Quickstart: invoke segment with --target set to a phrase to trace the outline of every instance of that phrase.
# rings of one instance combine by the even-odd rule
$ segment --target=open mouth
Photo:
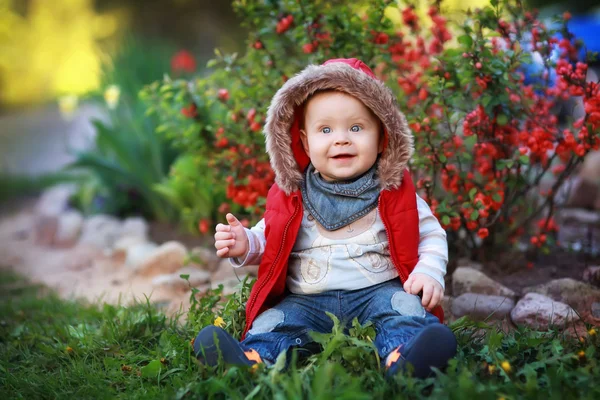
[[[340,154],[342,155],[337,155],[331,158],[338,159],[348,159],[354,157],[353,155],[347,154]]]

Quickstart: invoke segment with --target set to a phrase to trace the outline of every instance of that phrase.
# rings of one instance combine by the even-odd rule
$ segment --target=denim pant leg
[[[245,350],[255,349],[263,360],[273,363],[281,352],[287,351],[294,347],[304,348],[313,341],[309,334],[310,330],[322,333],[332,332],[333,321],[326,315],[325,311],[333,312],[332,296],[324,293],[315,295],[300,295],[290,294],[274,307],[263,312],[255,319],[245,338],[241,343]]]
[[[391,351],[410,340],[423,328],[428,325],[439,323],[439,319],[431,313],[427,312],[421,304],[421,300],[418,296],[406,293],[399,279],[394,279],[371,287],[369,293],[364,295],[364,306],[359,315],[359,321],[362,325],[371,320],[376,330],[375,345],[383,362]]]

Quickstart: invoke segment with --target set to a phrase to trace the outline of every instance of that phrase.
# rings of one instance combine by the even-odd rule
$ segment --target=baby
[[[264,218],[252,229],[245,229],[233,214],[226,214],[227,224],[216,225],[215,244],[218,257],[229,258],[235,267],[259,264],[258,278],[252,289],[246,308],[246,326],[241,343],[216,326],[205,327],[197,336],[194,346],[199,361],[211,365],[216,364],[220,353],[226,363],[251,365],[262,362],[273,363],[279,354],[297,348],[301,355],[317,350],[309,332],[331,332],[333,322],[324,312],[330,312],[346,325],[356,317],[362,325],[371,320],[376,330],[375,346],[390,376],[411,366],[416,377],[430,376],[433,367],[443,369],[456,352],[456,340],[451,330],[443,324],[443,312],[440,305],[444,290],[444,277],[448,260],[446,235],[426,203],[416,193],[406,166],[414,150],[412,135],[391,91],[359,59],[335,59],[318,66],[310,66],[284,84],[274,97],[268,111],[265,130],[267,148],[277,181],[269,191]]]

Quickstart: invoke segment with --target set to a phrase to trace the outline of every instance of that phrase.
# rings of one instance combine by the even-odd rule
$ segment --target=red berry
[[[228,90],[223,88],[218,90],[218,99],[224,102],[228,100],[230,96]]]

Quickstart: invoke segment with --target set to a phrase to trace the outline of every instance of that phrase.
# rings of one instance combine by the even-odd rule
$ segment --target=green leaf
[[[519,161],[523,164],[528,165],[530,161],[529,156],[527,155],[522,155],[519,157]]]
[[[140,369],[142,377],[148,378],[152,378],[157,377],[161,370],[162,366],[161,362],[158,360],[153,360],[148,364]]]
[[[457,38],[458,42],[462,44],[466,47],[471,47],[473,43],[473,40],[470,35],[463,35]]]
[[[497,121],[498,125],[503,126],[507,124],[509,120],[508,116],[504,114],[500,114],[497,118]]]
[[[450,224],[450,220],[449,216],[445,215],[443,216],[442,217],[442,222],[444,225],[448,225]]]
[[[477,220],[479,216],[479,212],[476,210],[475,210],[471,213],[470,218],[472,220]]]
[[[469,196],[470,200],[473,200],[474,197],[477,192],[477,188],[472,188],[469,192]]]

